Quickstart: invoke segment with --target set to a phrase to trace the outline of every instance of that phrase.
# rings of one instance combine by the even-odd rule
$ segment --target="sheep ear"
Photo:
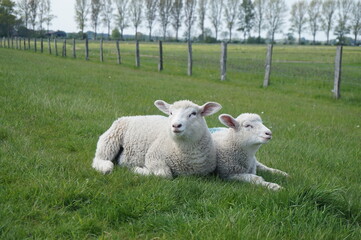
[[[154,104],[159,110],[168,115],[169,115],[169,108],[171,105],[166,102],[162,100],[156,100],[154,103]]]
[[[230,128],[237,129],[238,129],[240,125],[239,124],[231,115],[225,114],[223,114],[219,116],[219,119],[221,123]]]
[[[213,114],[219,111],[222,107],[221,105],[215,102],[207,102],[207,103],[201,106],[200,111],[202,116],[208,116]]]

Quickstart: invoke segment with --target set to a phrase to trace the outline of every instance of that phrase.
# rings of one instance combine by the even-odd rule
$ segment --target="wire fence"
[[[336,46],[303,46],[275,45],[273,49],[271,76],[271,84],[275,82],[281,84],[310,84],[318,87],[333,88]],[[1,38],[0,47],[31,51],[39,53],[55,55],[70,58],[86,60],[86,48],[88,48],[88,61],[94,62],[101,61],[105,64],[119,64],[119,57],[121,65],[136,68],[136,43],[132,41],[119,42],[119,56],[117,48],[117,42],[104,40],[99,41],[89,40],[88,47],[85,40],[61,39],[45,39]],[[227,81],[240,84],[262,85],[265,71],[265,62],[267,50],[267,45],[254,45],[228,44],[227,51]],[[192,75],[201,78],[217,81],[221,79],[221,44],[202,44],[192,43],[193,68]],[[187,75],[188,51],[187,42],[176,43],[168,42],[162,44],[162,51],[163,71],[169,74],[182,75]],[[342,86],[349,89],[361,87],[361,47],[344,47],[342,59]],[[158,71],[160,51],[158,42],[139,42],[139,67],[147,71]]]

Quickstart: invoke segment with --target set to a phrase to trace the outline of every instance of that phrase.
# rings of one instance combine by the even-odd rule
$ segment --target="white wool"
[[[185,175],[194,174],[205,175],[215,170],[216,162],[216,154],[212,138],[208,130],[204,117],[212,114],[218,111],[222,107],[216,103],[207,103],[203,106],[199,106],[187,100],[176,102],[172,105],[160,100],[154,103],[160,110],[169,115],[169,117],[159,116],[140,116],[122,117],[115,121],[112,125],[99,139],[95,156],[92,166],[97,170],[104,173],[108,173],[112,171],[114,158],[121,152],[119,160],[120,165],[128,167],[132,169],[137,173],[146,175],[151,174],[158,175],[170,178],[179,175]]]
[[[261,145],[268,142],[272,137],[271,131],[263,125],[262,121],[259,115],[250,113],[245,113],[240,115],[235,119],[231,116],[227,114],[222,114],[219,118],[221,122],[229,128],[224,130],[218,131],[212,134],[215,144],[217,152],[217,164],[216,171],[221,178],[235,180],[250,182],[262,185],[274,190],[277,190],[281,188],[278,184],[266,182],[262,177],[256,175],[256,170],[259,169],[275,173],[279,173],[286,176],[288,174],[279,170],[270,168],[257,161],[255,155]]]

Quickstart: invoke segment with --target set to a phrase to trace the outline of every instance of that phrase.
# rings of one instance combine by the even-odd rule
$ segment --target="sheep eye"
[[[189,117],[194,116],[198,113],[194,112],[192,112],[189,116]]]
[[[248,124],[244,127],[249,128],[253,128],[253,126],[249,124]]]
[[[172,115],[172,112],[170,112],[170,115]]]

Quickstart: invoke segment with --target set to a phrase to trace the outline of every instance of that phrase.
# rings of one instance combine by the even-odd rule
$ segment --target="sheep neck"
[[[230,130],[228,136],[228,140],[227,142],[232,144],[229,144],[230,148],[237,149],[240,151],[244,152],[247,156],[251,157],[255,155],[259,148],[260,148],[261,144],[255,144],[250,142],[243,139],[242,138],[242,134],[240,138],[240,134],[242,133],[236,132],[234,130]],[[240,142],[239,139],[242,139]]]

